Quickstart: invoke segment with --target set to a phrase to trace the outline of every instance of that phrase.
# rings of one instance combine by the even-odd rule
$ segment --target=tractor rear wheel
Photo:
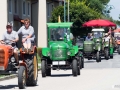
[[[84,68],[84,58],[82,57],[80,57],[81,64],[80,69]]]
[[[109,51],[107,47],[105,50],[105,59],[108,60],[109,58]]]
[[[36,86],[37,85],[38,73],[38,64],[37,59],[37,55],[36,52],[30,60],[29,58],[29,64],[27,64],[28,68],[28,76],[26,84],[28,86]]]
[[[120,44],[118,47],[118,54],[120,54]]]
[[[75,58],[72,62],[72,72],[73,76],[77,76],[78,74],[78,63],[76,59]]]
[[[51,68],[47,68],[46,71],[46,76],[51,76]]]
[[[81,63],[80,59],[76,62],[78,62],[78,75],[80,75]]]
[[[46,77],[46,60],[42,60],[41,65],[41,69],[42,77]]]
[[[19,89],[25,89],[26,85],[26,70],[24,66],[20,66],[20,67],[18,71],[18,83]]]
[[[84,67],[84,57],[82,57],[82,65],[81,65],[83,69]]]

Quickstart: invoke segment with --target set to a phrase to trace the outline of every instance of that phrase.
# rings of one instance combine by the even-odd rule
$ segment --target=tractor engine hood
[[[51,43],[50,48],[53,49],[57,49],[55,50],[60,49],[65,49],[69,48],[69,45],[67,43],[63,42],[62,42],[58,41],[60,42],[55,42]]]

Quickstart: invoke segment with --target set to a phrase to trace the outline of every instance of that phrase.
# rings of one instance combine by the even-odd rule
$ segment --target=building
[[[32,26],[34,27],[36,36],[37,38],[36,37],[38,44],[38,46],[43,47],[47,46],[46,45],[47,40],[46,27],[46,22],[49,22],[53,8],[58,7],[56,6],[62,5],[62,1],[56,0],[3,0],[0,4],[0,9],[1,7],[0,11],[2,12],[0,15],[1,24],[0,25],[1,30],[4,30],[0,32],[2,36],[2,33],[5,29],[5,27],[7,23],[7,22],[11,22],[12,20],[13,24],[13,28],[16,32],[22,25],[22,19],[27,18],[29,18],[31,21]]]

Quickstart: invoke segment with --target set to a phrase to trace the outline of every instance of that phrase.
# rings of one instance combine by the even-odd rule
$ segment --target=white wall
[[[0,39],[1,39],[3,34],[6,30],[6,26],[8,18],[7,14],[8,16],[7,9],[7,0],[2,0],[0,3],[0,13],[1,11],[0,18]]]
[[[41,48],[46,47],[47,47],[47,31],[46,18],[46,0],[39,0],[39,4],[38,13],[38,47],[43,47]]]

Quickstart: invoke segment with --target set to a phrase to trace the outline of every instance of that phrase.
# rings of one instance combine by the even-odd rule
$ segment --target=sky
[[[118,18],[120,13],[120,0],[109,0],[111,1],[107,4],[109,5],[113,5],[114,7],[115,8],[111,10],[110,17],[111,15],[113,19],[118,20],[120,19]]]

